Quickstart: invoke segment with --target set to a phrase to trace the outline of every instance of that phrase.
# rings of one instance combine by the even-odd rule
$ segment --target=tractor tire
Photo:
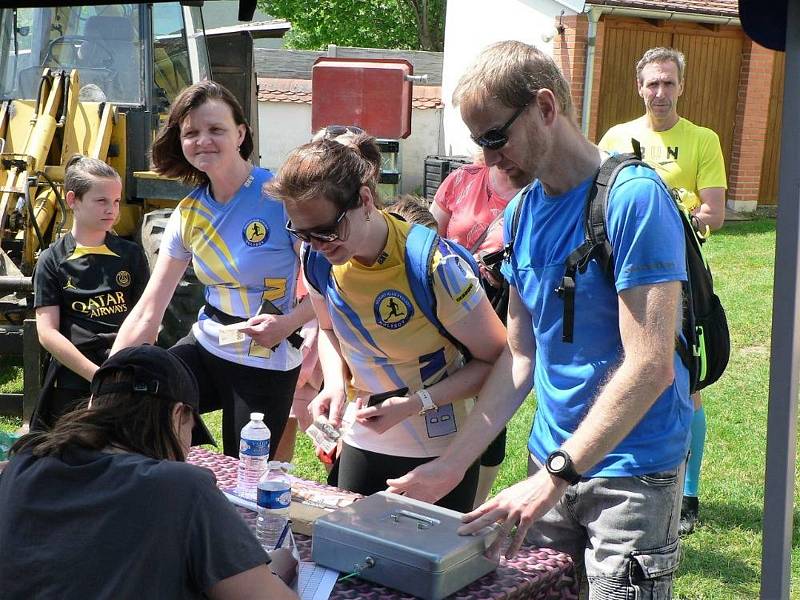
[[[197,319],[198,312],[204,301],[204,285],[198,280],[190,263],[182,279],[178,285],[167,308],[159,330],[158,345],[167,348],[173,345],[187,334]],[[157,209],[144,215],[141,231],[141,242],[151,273],[155,266],[164,232],[173,209]]]

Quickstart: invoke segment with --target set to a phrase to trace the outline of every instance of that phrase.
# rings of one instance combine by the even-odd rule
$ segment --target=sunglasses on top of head
[[[328,243],[342,239],[339,233],[339,229],[342,221],[347,213],[358,205],[359,196],[357,191],[355,200],[347,205],[339,214],[332,225],[328,226],[310,229],[295,229],[290,218],[286,223],[285,228],[290,234],[304,242],[308,243],[313,239],[321,242]]]
[[[340,136],[350,133],[356,135],[363,134],[364,130],[357,126],[351,125],[347,126],[341,125],[330,125],[324,128],[324,139],[334,139]]]
[[[507,122],[500,127],[491,128],[481,135],[477,136],[472,135],[471,139],[480,147],[491,150],[498,150],[504,146],[508,141],[507,131],[515,121],[525,110],[530,104],[536,96],[535,92],[533,96],[525,105],[518,108]]]

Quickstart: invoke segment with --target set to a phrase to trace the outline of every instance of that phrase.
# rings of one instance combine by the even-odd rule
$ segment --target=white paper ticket
[[[220,326],[218,330],[218,343],[221,345],[228,345],[244,341],[246,339],[246,335],[240,330],[248,327],[246,320],[241,322],[228,325]]]

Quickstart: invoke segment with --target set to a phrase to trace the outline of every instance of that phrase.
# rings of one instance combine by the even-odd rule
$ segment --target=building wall
[[[730,161],[726,166],[728,178],[727,204],[733,210],[752,211],[761,202],[760,185],[762,162],[769,133],[767,126],[771,84],[775,61],[773,53],[745,39],[738,84],[733,146]],[[570,83],[578,121],[580,123],[586,67],[585,60],[588,41],[588,18],[584,15],[564,17],[565,32],[563,36],[556,36],[553,45],[553,55]],[[604,61],[613,60],[614,50],[605,43],[606,22],[611,17],[605,16],[598,23],[595,44],[594,72],[590,105],[591,109],[588,127],[588,137],[595,142],[603,132],[597,131],[600,88]]]
[[[767,126],[769,115],[771,84],[775,53],[762,47],[746,38],[741,63],[733,150],[728,179],[729,185],[728,204],[733,210],[753,211],[759,203],[762,165],[768,133]]]
[[[575,14],[560,4],[551,0],[449,0],[447,6],[442,83],[442,98],[445,104],[443,120],[444,132],[444,154],[473,154],[476,146],[471,142],[468,131],[461,119],[459,111],[451,105],[452,94],[460,77],[484,47],[498,41],[512,39],[534,45],[551,55],[555,21],[562,9],[568,14]]]
[[[259,148],[261,156],[261,166],[276,172],[283,163],[287,155],[296,147],[309,141],[311,136],[311,105],[303,103],[279,102],[260,102],[258,103],[259,113]]]
[[[259,101],[259,146],[262,166],[276,172],[294,148],[309,141],[311,134],[311,105],[306,103]],[[441,109],[412,109],[412,134],[406,139],[400,142],[400,166],[401,176],[400,193],[416,193],[420,191],[424,180],[424,158],[429,155],[441,154],[442,134]]]

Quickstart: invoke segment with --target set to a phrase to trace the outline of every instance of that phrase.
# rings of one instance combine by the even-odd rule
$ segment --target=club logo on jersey
[[[375,319],[378,324],[388,329],[394,330],[399,328],[406,324],[410,319],[414,312],[413,306],[408,298],[402,293],[396,290],[389,289],[382,292],[376,297],[374,304]]]
[[[128,287],[131,282],[131,277],[128,271],[123,270],[117,273],[116,277],[116,281],[119,286],[124,287]]]
[[[243,230],[243,237],[246,244],[251,247],[257,247],[263,245],[267,240],[269,236],[269,230],[264,220],[257,218],[247,222]]]

